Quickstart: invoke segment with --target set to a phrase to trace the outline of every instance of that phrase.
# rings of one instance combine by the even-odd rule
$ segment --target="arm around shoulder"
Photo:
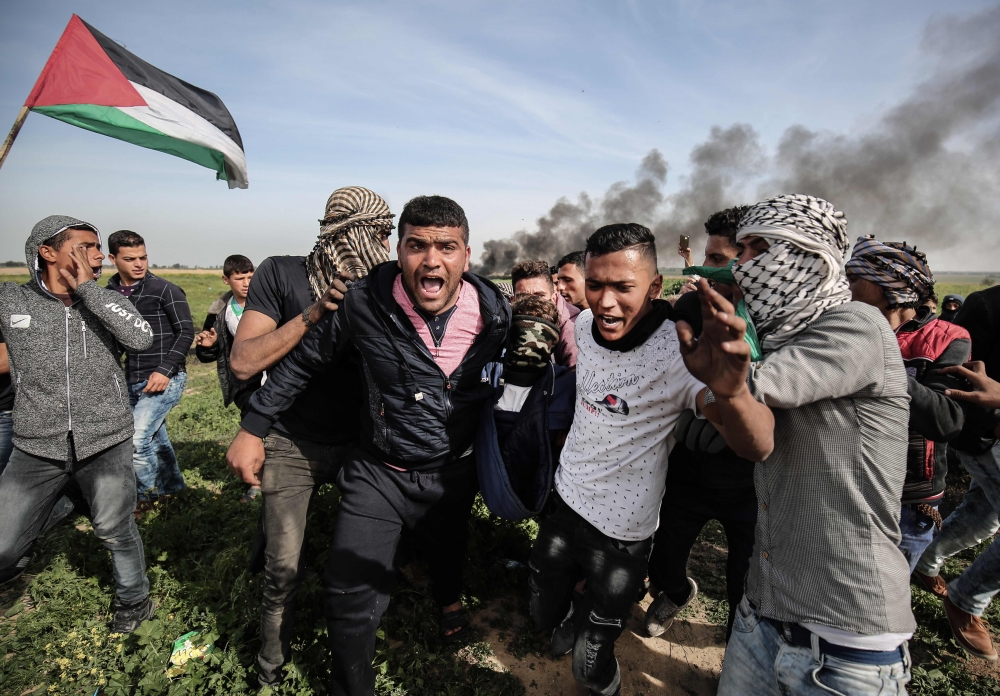
[[[122,345],[131,350],[142,351],[151,347],[153,342],[153,331],[147,322],[131,303],[112,291],[99,287],[95,281],[89,281],[79,285],[74,292],[83,302],[85,307],[109,330]]]

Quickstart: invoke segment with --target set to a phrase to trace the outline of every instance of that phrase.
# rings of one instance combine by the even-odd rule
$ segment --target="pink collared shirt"
[[[393,297],[409,319],[443,373],[450,376],[461,363],[472,344],[485,327],[480,308],[478,293],[475,286],[462,279],[459,291],[459,298],[455,309],[448,321],[444,337],[440,346],[436,345],[423,317],[417,312],[412,301],[402,285],[402,274],[396,276],[393,286]]]

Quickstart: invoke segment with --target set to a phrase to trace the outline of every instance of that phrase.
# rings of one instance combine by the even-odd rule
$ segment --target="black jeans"
[[[581,606],[573,606],[576,637],[573,652],[573,674],[577,681],[587,688],[602,694],[613,694],[621,681],[613,645],[621,633],[646,573],[652,538],[634,542],[624,542],[606,536],[574,511],[553,491],[540,523],[538,535],[533,546],[529,562],[530,615],[538,629],[548,632],[555,628],[569,611],[575,585],[582,575],[587,581]]]
[[[265,540],[264,553],[265,560],[260,632],[261,646],[257,659],[258,679],[261,684],[277,684],[281,679],[281,669],[291,658],[291,641],[294,624],[295,599],[304,569],[301,555],[309,504],[319,485],[334,482],[342,460],[353,449],[347,446],[326,445],[301,439],[292,439],[272,430],[265,439],[265,463],[262,473],[262,526]]]
[[[728,548],[726,575],[729,610],[727,629],[727,641],[731,633],[736,609],[744,593],[744,584],[753,550],[757,510],[757,499],[753,488],[711,489],[699,486],[673,485],[669,484],[661,507],[659,527],[654,538],[655,542],[649,565],[649,581],[658,589],[669,594],[686,593],[688,588],[686,567],[691,549],[705,524],[712,519],[719,521],[726,533]]]
[[[374,693],[375,674],[372,666],[378,625],[395,583],[394,557],[403,527],[411,530],[428,563],[433,599],[442,607],[460,600],[472,504],[479,487],[473,456],[430,471],[397,471],[356,449],[346,460],[336,480],[342,496],[325,576],[326,611],[331,658],[331,693],[335,696],[369,696]]]

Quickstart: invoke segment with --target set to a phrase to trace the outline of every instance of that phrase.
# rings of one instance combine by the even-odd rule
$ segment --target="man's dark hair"
[[[41,246],[47,246],[57,251],[62,247],[74,231],[80,230],[94,232],[92,228],[84,226],[78,227],[69,227],[63,230],[42,242]]]
[[[121,247],[136,247],[145,245],[144,239],[138,234],[129,230],[120,230],[111,234],[108,238],[108,249],[111,254],[117,255]]]
[[[517,264],[511,269],[511,281],[516,290],[517,283],[522,280],[538,277],[547,279],[551,286],[552,281],[549,264],[545,261],[537,260],[535,261],[524,261]]]
[[[463,209],[454,200],[440,196],[418,196],[406,203],[398,220],[398,233],[401,240],[404,235],[404,229],[407,224],[417,227],[458,227],[462,229],[464,242],[468,245],[469,241],[469,225]]]
[[[229,277],[234,274],[240,274],[251,273],[255,270],[254,265],[248,257],[236,254],[226,258],[223,267],[223,272],[225,277]]]
[[[558,326],[559,322],[558,310],[553,302],[528,294],[520,294],[515,296],[511,304],[512,316],[529,316],[543,319]]]
[[[577,266],[581,272],[585,272],[586,251],[575,251],[567,254],[560,259],[556,265],[558,269],[567,264],[573,264]]]
[[[636,223],[618,223],[604,226],[595,231],[587,240],[585,250],[588,257],[597,257],[634,247],[638,247],[642,256],[651,262],[655,272],[657,261],[655,242],[655,237],[649,229]]]
[[[721,236],[726,237],[730,246],[736,247],[736,235],[743,217],[750,208],[750,206],[736,206],[714,213],[708,218],[704,224],[706,233],[711,236]]]

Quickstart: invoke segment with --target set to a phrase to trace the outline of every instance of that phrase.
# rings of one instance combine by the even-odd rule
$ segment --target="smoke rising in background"
[[[583,249],[587,236],[600,226],[614,222],[639,222],[656,233],[660,266],[679,266],[678,235],[690,235],[697,263],[705,221],[714,211],[787,193],[801,193],[824,197],[846,213],[852,238],[871,233],[884,240],[906,241],[928,252],[971,247],[981,259],[1000,254],[1000,40],[1000,6],[966,18],[942,18],[928,23],[921,47],[927,61],[934,66],[929,77],[905,100],[885,112],[874,125],[856,134],[816,133],[799,124],[786,129],[773,153],[769,153],[751,125],[713,126],[706,141],[691,150],[690,171],[675,194],[665,193],[670,165],[656,148],[644,157],[633,183],[617,182],[599,199],[580,192],[575,202],[561,197],[531,231],[517,231],[511,238],[486,241],[476,272],[504,276],[518,260],[544,259],[554,263],[567,252]]]

